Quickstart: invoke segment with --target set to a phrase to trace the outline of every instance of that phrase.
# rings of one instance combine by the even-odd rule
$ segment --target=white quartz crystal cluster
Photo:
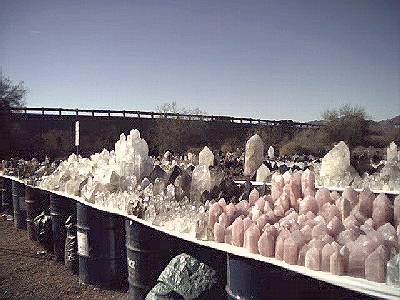
[[[70,155],[68,159],[60,164],[53,174],[43,179],[39,186],[52,190],[62,191],[75,196],[81,196],[90,202],[122,209],[124,209],[125,201],[129,194],[136,186],[138,181],[150,174],[153,166],[153,160],[148,155],[148,147],[146,141],[140,137],[140,131],[133,129],[128,136],[121,134],[120,138],[115,144],[115,150],[110,152],[104,149],[101,153],[97,153],[88,158],[83,158],[74,154]]]
[[[255,134],[246,142],[245,151],[244,171],[244,175],[252,177],[263,162],[264,160],[264,144],[260,136],[256,134]]]
[[[400,191],[400,170],[399,151],[397,151],[397,146],[393,141],[387,149],[387,159],[385,165],[379,172],[371,174],[363,174],[360,176],[350,164],[350,150],[344,142],[340,142],[322,158],[322,162],[320,166],[315,166],[315,170],[317,170],[317,184],[321,186],[334,187],[341,187],[343,188],[350,185],[356,188],[369,188],[374,190],[393,191]]]
[[[301,265],[313,270],[329,272],[338,275],[349,275],[368,279],[372,281],[399,284],[400,212],[400,195],[393,202],[384,194],[375,195],[367,189],[359,193],[348,187],[341,195],[324,188],[316,191],[313,171],[306,170],[305,172],[286,173],[282,175],[275,173],[272,180],[271,194],[261,196],[257,189],[252,190],[247,201],[243,200],[236,204],[226,203],[223,198],[211,205],[209,212],[208,227],[212,230],[215,241],[246,248],[249,252],[282,260],[289,264]]]

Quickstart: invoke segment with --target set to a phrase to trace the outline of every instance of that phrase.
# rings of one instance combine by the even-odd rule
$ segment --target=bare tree
[[[188,120],[186,118],[175,116],[170,116],[166,119],[158,119],[154,128],[154,137],[159,150],[163,151],[170,150],[177,152],[184,152],[189,147],[196,147],[205,142],[206,136],[206,130],[208,125],[204,122],[200,120]],[[184,115],[206,115],[206,113],[197,108],[187,108],[179,107],[175,101],[169,103],[165,103],[156,107],[156,111],[163,114],[170,113]]]

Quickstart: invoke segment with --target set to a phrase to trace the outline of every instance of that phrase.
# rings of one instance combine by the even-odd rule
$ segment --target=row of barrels
[[[283,268],[263,263],[223,252],[179,239],[122,216],[102,211],[63,196],[38,189],[4,177],[0,177],[0,187],[2,191],[1,211],[12,219],[17,229],[27,229],[30,239],[37,240],[33,221],[41,212],[46,211],[51,215],[52,247],[55,260],[64,263],[67,232],[65,226],[66,221],[71,215],[76,221],[75,233],[77,242],[79,282],[106,288],[128,289],[130,299],[143,299],[156,282],[159,275],[173,257],[181,253],[186,253],[207,264],[216,270],[219,279],[214,290],[207,294],[206,299],[264,299],[268,297],[274,299],[318,299],[322,296],[326,299],[348,298],[355,299],[364,299],[368,296],[325,283]]]
[[[37,240],[37,234],[33,220],[43,212],[48,213],[51,217],[52,249],[55,261],[66,262],[65,253],[67,233],[65,224],[68,218],[72,216],[76,221],[76,229],[74,233],[77,239],[78,269],[80,283],[111,289],[128,289],[130,299],[144,299],[149,290],[155,285],[159,275],[173,257],[181,253],[186,253],[209,265],[217,271],[219,282],[209,296],[213,299],[226,299],[224,288],[226,281],[226,254],[216,250],[212,254],[209,248],[191,244],[184,241],[151,228],[122,216],[102,211],[65,197],[33,187],[7,177],[0,177],[1,199],[1,213],[7,215],[9,220],[14,219],[14,226],[18,229],[27,230],[29,237],[33,241]]]

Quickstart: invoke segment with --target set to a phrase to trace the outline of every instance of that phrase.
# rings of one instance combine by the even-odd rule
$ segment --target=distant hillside
[[[400,124],[400,115],[399,115],[389,119],[380,121],[377,123],[383,127],[381,128],[387,128],[392,127],[397,124]]]

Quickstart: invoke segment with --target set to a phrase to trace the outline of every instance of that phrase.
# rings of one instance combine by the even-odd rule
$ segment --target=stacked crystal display
[[[271,194],[261,195],[257,189],[252,190],[247,200],[243,200],[236,204],[226,203],[224,199],[212,204],[209,210],[208,226],[213,232],[214,240],[246,248],[250,252],[282,260],[289,264],[301,265],[313,270],[330,272],[337,275],[345,274],[378,282],[388,281],[392,284],[398,284],[400,236],[400,195],[394,201],[394,207],[385,194],[375,195],[367,189],[359,193],[349,187],[340,195],[325,188],[316,191],[313,172],[308,170],[303,172],[286,173],[282,175],[275,173],[272,178]]]

